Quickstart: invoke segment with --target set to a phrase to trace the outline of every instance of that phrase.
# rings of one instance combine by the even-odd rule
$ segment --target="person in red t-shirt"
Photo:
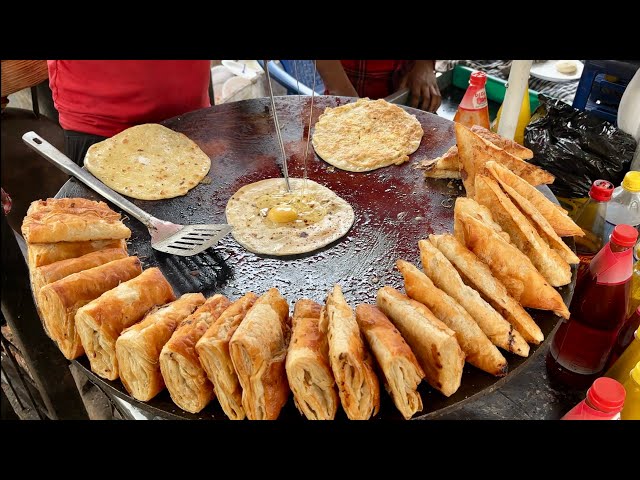
[[[317,60],[317,68],[325,84],[327,94],[366,97],[373,99],[383,98],[405,87],[410,90],[410,106],[433,112],[437,110],[441,103],[441,95],[436,81],[434,60]]]
[[[55,107],[59,113],[59,122],[64,131],[65,153],[78,164],[82,165],[87,149],[92,145],[135,125],[146,123],[156,123],[187,112],[210,106],[209,87],[211,76],[211,60],[48,60],[49,82]]]

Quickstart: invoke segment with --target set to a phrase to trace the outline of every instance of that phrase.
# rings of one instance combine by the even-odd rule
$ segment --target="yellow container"
[[[605,374],[605,376],[612,378],[624,384],[624,383],[628,378],[632,369],[640,362],[640,329],[637,329],[634,334],[634,338],[633,340],[611,367]]]
[[[622,187],[626,190],[630,191],[634,193],[640,192],[640,171],[630,171],[626,173],[622,183]]]
[[[638,362],[631,372],[627,380],[623,383],[626,393],[625,401],[623,409],[621,412],[621,420],[640,420],[640,362]]]
[[[529,91],[527,87],[524,92],[523,98],[516,128],[513,140],[521,145],[524,145],[524,134],[525,128],[529,123],[531,119],[531,112]],[[502,104],[497,113],[495,121],[492,128],[493,132],[497,132],[502,110]]]

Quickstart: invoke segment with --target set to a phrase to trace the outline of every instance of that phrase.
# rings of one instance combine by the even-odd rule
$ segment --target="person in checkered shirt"
[[[408,88],[410,92],[410,106],[431,112],[435,112],[441,104],[441,95],[437,84],[435,72],[435,60],[317,60],[317,69],[323,80],[326,94],[365,97],[372,99],[383,98],[403,88]]]

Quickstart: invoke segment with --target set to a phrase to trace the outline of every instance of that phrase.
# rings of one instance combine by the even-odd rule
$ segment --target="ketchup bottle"
[[[569,308],[571,317],[560,324],[551,342],[550,350],[546,358],[547,371],[551,380],[573,388],[581,389],[586,388],[598,377],[602,375],[620,329],[626,319],[633,265],[633,248],[638,236],[638,231],[628,225],[618,225],[614,229],[610,240],[595,256],[588,265],[584,264],[579,267],[573,298]]]
[[[602,377],[595,380],[587,392],[586,398],[574,407],[561,418],[561,420],[620,420],[623,407],[625,402],[626,392],[622,384],[616,380],[606,377]]]
[[[455,115],[453,120],[462,124],[470,128],[474,125],[478,125],[488,129],[490,128],[488,105],[487,97],[485,88],[487,77],[485,73],[480,71],[471,73],[469,85]]]

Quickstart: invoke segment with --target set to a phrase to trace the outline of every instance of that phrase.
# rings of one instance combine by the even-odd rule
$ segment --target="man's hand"
[[[436,61],[432,60],[416,60],[414,67],[407,74],[401,81],[400,88],[409,88],[410,92],[410,106],[431,112],[435,112],[439,107],[441,103],[441,95],[437,84],[434,66]]]
[[[317,70],[323,80],[326,89],[330,95],[358,97],[357,92],[345,72],[339,60],[317,60],[316,63]]]

